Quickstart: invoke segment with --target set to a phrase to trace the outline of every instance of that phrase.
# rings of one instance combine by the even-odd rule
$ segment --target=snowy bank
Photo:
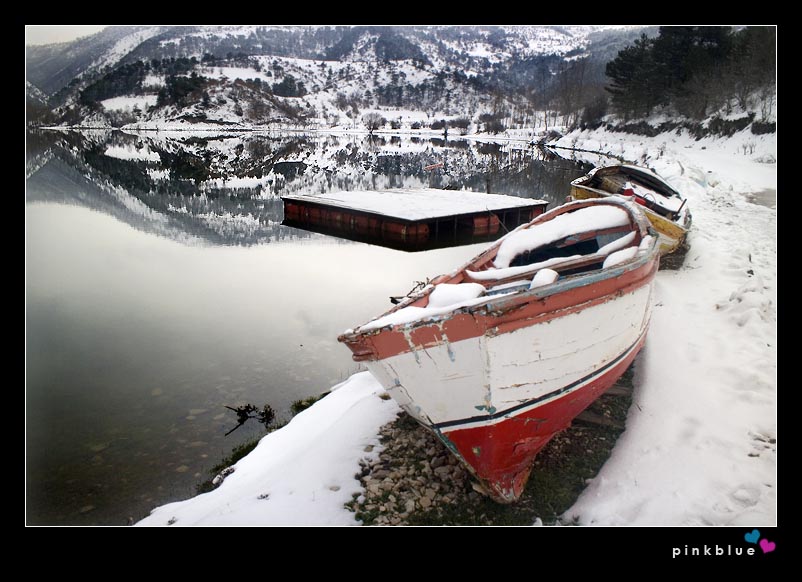
[[[198,526],[213,525],[264,526],[359,525],[352,513],[343,507],[356,494],[361,493],[361,484],[354,476],[360,471],[360,459],[370,460],[379,453],[379,428],[397,417],[400,409],[393,400],[379,397],[385,391],[369,373],[363,372],[354,375],[313,406],[295,416],[288,425],[265,436],[251,453],[234,465],[234,470],[217,489],[187,500],[161,506],[135,525],[152,526]]]
[[[657,277],[655,303],[647,344],[635,364],[635,392],[625,431],[617,443],[612,456],[565,517],[578,519],[580,524],[617,525],[776,525],[777,346],[777,211],[773,208],[751,203],[751,193],[769,190],[776,196],[776,136],[755,136],[746,131],[729,139],[698,140],[672,134],[651,138],[599,131],[569,134],[560,143],[583,149],[611,148],[616,154],[652,167],[687,197],[695,221],[689,236],[690,250],[680,271],[660,271]]]

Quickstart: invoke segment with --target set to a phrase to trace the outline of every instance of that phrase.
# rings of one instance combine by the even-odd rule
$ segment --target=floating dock
[[[347,191],[313,195],[288,195],[282,197],[284,205],[284,224],[330,235],[405,250],[423,250],[492,240],[543,213],[548,205],[548,201],[469,191],[422,188],[373,191]]]

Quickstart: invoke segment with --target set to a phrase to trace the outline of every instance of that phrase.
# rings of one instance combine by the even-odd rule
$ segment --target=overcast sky
[[[87,36],[96,33],[106,27],[106,25],[26,25],[25,30],[26,37],[25,42],[26,45],[38,45],[71,41],[77,38]]]

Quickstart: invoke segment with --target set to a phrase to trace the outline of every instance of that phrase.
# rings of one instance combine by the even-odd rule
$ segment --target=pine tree
[[[654,73],[659,83],[670,97],[679,97],[687,95],[689,82],[696,76],[705,75],[715,70],[716,66],[723,64],[731,48],[731,27],[701,26],[665,26],[660,28],[660,33],[653,43]]]
[[[659,101],[659,88],[654,86],[651,78],[654,68],[652,52],[653,41],[648,39],[644,33],[634,44],[620,51],[615,59],[606,65],[606,75],[613,81],[607,89],[611,95],[614,108],[627,118],[634,116],[648,114]]]

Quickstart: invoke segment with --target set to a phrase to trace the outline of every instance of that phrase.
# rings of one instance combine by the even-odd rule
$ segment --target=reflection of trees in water
[[[570,182],[588,171],[590,167],[559,159],[547,159],[541,156],[533,155],[531,151],[514,150],[505,152],[500,150],[488,155],[491,159],[481,182],[472,182],[471,185],[483,186],[485,191],[493,193],[548,200],[552,206],[561,205],[570,192]]]
[[[376,135],[359,137],[240,134],[214,136],[107,133],[99,134],[41,132],[28,139],[29,169],[31,158],[46,160],[54,155],[60,163],[42,162],[42,168],[30,170],[29,199],[60,199],[109,212],[139,228],[184,240],[188,234],[213,244],[260,244],[310,236],[306,232],[282,226],[283,208],[280,195],[348,190],[423,187],[473,190],[547,200],[560,205],[568,193],[570,181],[586,172],[584,167],[567,160],[548,161],[529,148],[520,150],[507,144]],[[105,155],[110,145],[128,149],[126,159]],[[82,184],[72,194],[62,185],[77,180]]]
[[[46,154],[58,141],[60,137],[58,133],[50,131],[30,131],[26,133],[26,165],[30,165],[35,163],[37,159]]]

